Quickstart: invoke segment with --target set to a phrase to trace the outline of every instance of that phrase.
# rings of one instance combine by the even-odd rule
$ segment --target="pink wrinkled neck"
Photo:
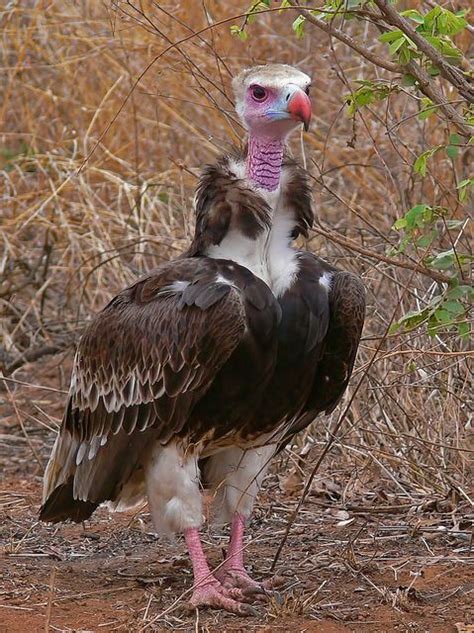
[[[280,181],[284,145],[282,139],[275,139],[250,135],[248,146],[247,169],[247,177],[258,186],[269,191],[273,191],[278,188]]]

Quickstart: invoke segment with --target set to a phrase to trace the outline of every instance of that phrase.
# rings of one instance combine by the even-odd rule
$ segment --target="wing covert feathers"
[[[45,475],[44,502],[40,517],[45,520],[61,520],[68,513],[66,499],[71,506],[78,500],[85,503],[70,511],[69,517],[81,520],[101,502],[114,497],[140,463],[150,439],[166,443],[171,437],[182,432],[192,408],[209,388],[218,372],[238,345],[246,329],[246,313],[240,289],[230,283],[216,283],[217,264],[195,260],[179,260],[164,266],[120,293],[96,318],[87,329],[79,345],[74,364],[68,403],[59,433]]]
[[[342,397],[352,372],[364,320],[365,292],[361,280],[351,273],[341,272],[309,253],[298,252],[298,275],[278,302],[268,287],[245,268],[231,261],[199,257],[212,244],[219,244],[230,227],[255,240],[271,223],[271,211],[266,201],[233,171],[233,157],[227,157],[204,171],[196,196],[197,223],[195,237],[187,253],[176,260],[166,263],[116,296],[90,324],[79,344],[73,367],[68,403],[46,472],[40,519],[55,522],[68,518],[79,522],[89,517],[100,503],[110,500],[117,505],[140,494],[144,466],[150,447],[175,440],[202,445],[212,437],[212,448],[248,441],[249,445],[278,431],[281,445],[323,411],[331,412]],[[291,237],[307,236],[313,221],[311,190],[305,172],[286,156],[284,163],[284,205],[292,211],[295,223]],[[132,492],[121,495],[125,487]]]
[[[170,284],[161,284],[159,275],[153,275],[122,293],[110,303],[87,330],[80,343],[72,375],[69,412],[65,420],[65,427],[82,440],[105,436],[123,429],[129,434],[136,429],[142,431],[151,426],[156,428],[158,438],[166,440],[166,436],[180,431],[185,421],[189,402],[209,386],[217,372],[238,344],[245,328],[245,316],[243,304],[236,289],[226,284],[214,284],[207,279],[196,279],[180,292],[169,290]]]
[[[296,433],[308,426],[320,412],[331,413],[340,401],[348,385],[352,372],[362,332],[365,315],[365,288],[360,278],[353,273],[336,271],[332,277],[329,295],[329,308],[330,312],[329,325],[324,344],[324,348],[320,359],[317,364],[312,385],[306,403],[298,417],[290,427],[282,446]]]

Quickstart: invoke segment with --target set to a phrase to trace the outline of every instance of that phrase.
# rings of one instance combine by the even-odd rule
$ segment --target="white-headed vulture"
[[[352,273],[342,272],[311,253],[295,249],[293,242],[300,235],[306,236],[313,223],[311,191],[305,171],[287,155],[286,137],[302,123],[307,130],[311,119],[310,77],[291,66],[276,64],[245,69],[233,81],[237,112],[249,134],[245,149],[225,156],[204,169],[196,194],[196,226],[194,239],[184,255],[157,268],[117,295],[91,322],[81,339],[74,362],[69,396],[62,424],[44,477],[44,497],[40,515],[42,521],[85,520],[104,502],[115,510],[127,509],[147,499],[157,533],[184,533],[194,571],[193,605],[219,607],[240,614],[249,613],[249,603],[263,587],[248,576],[243,564],[243,532],[270,458],[297,432],[309,424],[320,412],[330,412],[342,397],[350,378],[364,320],[365,294],[361,280]],[[214,490],[216,522],[231,522],[231,536],[226,561],[216,572],[211,572],[200,542],[199,529],[203,522],[202,487]]]

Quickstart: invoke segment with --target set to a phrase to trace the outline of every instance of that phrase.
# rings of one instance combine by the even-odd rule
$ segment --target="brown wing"
[[[350,272],[337,272],[334,277],[329,295],[330,307],[330,323],[325,344],[325,350],[317,369],[313,383],[313,388],[306,406],[318,413],[323,411],[328,414],[334,410],[346,390],[353,368],[363,327],[365,314],[365,289],[359,277]]]
[[[301,235],[308,238],[309,231],[313,225],[314,219],[312,189],[308,174],[298,163],[288,156],[285,156],[283,166],[283,177],[285,182],[282,188],[283,203],[286,209],[291,210],[295,223],[291,238],[295,239]]]
[[[275,370],[265,389],[261,403],[246,425],[249,434],[279,432],[283,426],[292,422],[302,409],[306,402],[313,383],[314,372],[321,358],[329,326],[330,310],[328,291],[321,281],[324,275],[335,270],[323,261],[309,253],[299,252],[298,257],[298,270],[291,285],[278,300],[282,315],[277,330],[278,349]]]
[[[329,326],[323,342],[323,349],[316,366],[311,388],[305,404],[302,408],[299,415],[289,427],[277,450],[281,450],[294,435],[309,425],[321,412],[330,413],[335,409],[347,388],[354,364],[364,323],[365,311],[365,289],[361,279],[352,273],[339,271],[334,273],[329,294]]]
[[[86,331],[79,345],[74,364],[69,399],[62,425],[45,474],[44,503],[40,516],[44,520],[61,520],[67,517],[80,520],[90,515],[99,502],[113,498],[135,468],[151,439],[165,442],[182,430],[191,409],[209,388],[214,378],[241,340],[246,326],[245,308],[238,289],[229,283],[216,283],[216,265],[208,260],[179,260],[167,265],[119,294],[97,317]],[[84,502],[61,514],[62,497]]]
[[[359,344],[365,317],[365,288],[360,278],[350,272],[336,272],[333,277],[329,294],[329,326],[324,341],[324,350],[317,365],[311,389],[305,405],[302,410],[301,414],[288,430],[287,438],[283,444],[291,437],[312,422],[320,412],[331,413],[341,399],[347,387],[353,368]]]

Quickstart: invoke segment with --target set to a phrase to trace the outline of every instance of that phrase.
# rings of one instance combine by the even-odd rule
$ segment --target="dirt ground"
[[[42,470],[53,440],[51,424],[59,418],[65,395],[33,388],[12,382],[3,395],[0,449],[2,467],[0,544],[0,632],[63,631],[315,631],[323,633],[380,632],[461,633],[474,632],[474,569],[472,511],[465,500],[453,497],[428,499],[394,493],[375,473],[357,475],[335,454],[325,462],[296,520],[275,569],[286,580],[284,586],[257,609],[256,617],[241,618],[217,611],[191,611],[186,604],[193,578],[183,541],[163,542],[154,537],[146,507],[138,513],[112,515],[101,508],[87,524],[50,526],[38,522]],[[249,570],[257,578],[269,577],[271,563],[302,489],[298,471],[283,457],[267,479],[248,533],[247,559]],[[220,562],[227,537],[211,529],[204,532],[205,546],[214,565]],[[20,380],[33,381],[33,375],[23,374]],[[310,471],[311,453],[303,470]]]
[[[0,238],[0,368],[9,378],[0,382],[0,633],[141,631],[266,631],[338,633],[474,633],[474,583],[472,459],[472,350],[460,335],[468,325],[468,289],[472,249],[469,186],[472,147],[454,133],[456,120],[442,114],[448,105],[464,116],[468,101],[442,75],[430,77],[431,88],[449,100],[440,107],[428,100],[410,74],[400,77],[398,59],[406,47],[392,55],[379,30],[393,30],[374,3],[350,3],[347,17],[322,8],[323,31],[273,2],[252,21],[245,17],[253,0],[162,1],[0,1]],[[187,609],[193,576],[182,537],[168,543],[154,537],[147,508],[135,514],[110,515],[102,508],[84,525],[45,525],[38,522],[42,476],[64,408],[75,341],[93,314],[140,274],[182,253],[189,245],[195,220],[192,202],[200,168],[245,139],[234,115],[230,79],[244,68],[272,60],[294,65],[312,76],[313,121],[309,132],[290,138],[292,153],[308,170],[314,196],[315,230],[296,244],[361,277],[367,290],[367,319],[346,403],[355,395],[333,447],[318,470],[274,569],[286,582],[246,619],[222,612]],[[270,576],[273,561],[312,468],[344,409],[343,405],[299,437],[292,451],[281,452],[264,484],[246,537],[248,570],[257,579]],[[206,528],[203,542],[214,566],[221,562],[227,535]],[[454,38],[464,56],[459,67],[467,69],[471,33],[466,29]],[[397,3],[427,14],[437,1]],[[410,48],[413,64],[431,70],[427,60]],[[441,5],[467,11],[472,3],[460,0]],[[357,49],[337,39],[332,19]],[[245,25],[246,42],[235,37],[235,30]],[[294,19],[305,36],[297,38]]]

